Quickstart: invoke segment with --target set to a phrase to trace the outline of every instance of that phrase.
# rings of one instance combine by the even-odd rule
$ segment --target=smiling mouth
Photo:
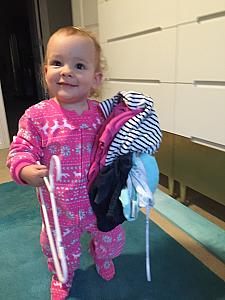
[[[79,85],[76,85],[64,82],[58,82],[57,84],[61,86],[68,86],[72,87],[76,87]]]

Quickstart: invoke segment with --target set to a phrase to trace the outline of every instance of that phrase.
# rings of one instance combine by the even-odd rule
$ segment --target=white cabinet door
[[[172,28],[161,31],[142,35],[131,38],[103,44],[103,52],[108,65],[109,77],[113,78],[139,80],[158,80],[162,82],[175,82],[175,63],[176,55],[175,51],[176,39],[176,29]]]
[[[99,3],[98,8],[100,36],[102,42],[112,39],[116,39],[128,35],[138,34],[143,31],[150,30],[157,27],[165,28],[176,25],[177,19],[177,0],[169,0],[171,1],[159,0],[156,1],[152,0],[142,0],[136,1],[132,0],[112,0]]]
[[[178,31],[177,46],[178,44],[177,71],[177,81],[183,83],[193,83],[193,81],[220,81],[225,82],[225,16],[208,22],[189,24],[185,26],[179,26]]]
[[[191,138],[195,142],[202,141],[205,145],[212,146],[218,144],[217,148],[221,150],[225,149],[225,120],[224,116],[225,110],[225,89],[222,87],[215,88],[211,87],[197,87],[187,84],[179,84],[177,87],[175,113],[175,130],[177,134]]]

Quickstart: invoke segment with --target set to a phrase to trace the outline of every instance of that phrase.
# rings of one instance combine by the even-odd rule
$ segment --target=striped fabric
[[[149,97],[143,94],[131,91],[121,91],[113,97],[104,101],[99,104],[101,108],[105,117],[108,117],[112,111],[114,106],[116,106],[120,101],[124,101],[125,104],[131,109],[141,108],[144,110],[133,117],[126,122],[118,132],[115,137],[110,146],[106,158],[105,165],[111,164],[114,159],[121,155],[127,154],[129,152],[147,153],[152,155],[157,151],[161,143],[162,135],[159,125],[158,118],[153,107],[153,100]]]

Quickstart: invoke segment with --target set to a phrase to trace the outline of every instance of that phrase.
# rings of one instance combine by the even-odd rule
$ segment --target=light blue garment
[[[159,181],[159,171],[157,162],[155,158],[155,157],[145,153],[141,153],[143,154],[140,154],[140,158],[145,168],[146,172],[148,185],[152,193],[153,193],[156,191]]]
[[[120,198],[123,208],[123,212],[125,217],[128,221],[132,221],[136,219],[138,215],[139,207],[147,207],[148,203],[152,207],[154,204],[152,195],[155,191],[157,187],[159,180],[159,171],[157,163],[155,157],[148,154],[143,153],[139,155],[133,152],[133,163],[131,171],[129,173],[127,183],[127,187],[121,191]]]
[[[133,153],[132,160],[132,167],[128,175],[127,183],[127,187],[121,191],[120,198],[123,207],[123,211],[125,218],[129,221],[133,221],[137,218],[139,210],[142,206],[146,208],[146,270],[147,280],[151,282],[150,259],[150,245],[149,247],[150,239],[149,220],[150,210],[154,203],[153,195],[156,190],[159,180],[159,171],[157,163],[155,157],[143,153],[141,154]]]

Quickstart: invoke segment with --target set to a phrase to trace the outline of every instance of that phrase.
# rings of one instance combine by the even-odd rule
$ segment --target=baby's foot
[[[53,275],[51,283],[51,300],[66,300],[69,295],[69,291],[71,287],[71,284],[67,283],[63,284],[59,281],[55,275]]]
[[[115,268],[112,260],[105,260],[95,259],[96,269],[98,273],[103,279],[108,281],[112,279],[114,277],[115,273]]]
[[[91,241],[89,246],[89,250],[91,255],[93,258],[96,265],[96,269],[98,274],[105,280],[109,281],[110,280],[114,277],[115,273],[115,268],[112,259],[100,259],[96,257],[95,251],[95,247],[93,241]]]

